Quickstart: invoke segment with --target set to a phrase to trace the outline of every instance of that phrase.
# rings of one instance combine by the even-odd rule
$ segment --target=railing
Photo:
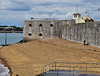
[[[44,76],[46,76],[46,72],[52,70],[53,71],[62,70],[66,70],[73,71],[73,76],[74,76],[74,71],[80,71],[86,73],[95,73],[95,74],[99,73],[100,75],[100,63],[73,63],[59,62],[53,62],[55,63],[51,63],[46,65],[42,67],[41,68],[41,74]]]

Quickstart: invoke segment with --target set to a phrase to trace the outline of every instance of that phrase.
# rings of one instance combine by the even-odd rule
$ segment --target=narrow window
[[[30,28],[32,25],[33,24],[29,24]]]
[[[51,27],[53,27],[53,24],[50,24]]]
[[[81,15],[78,16],[81,17]]]
[[[74,15],[74,17],[77,17],[77,15]]]
[[[32,36],[32,34],[30,33],[27,35]]]
[[[39,35],[40,36],[42,36],[41,32]]]
[[[42,24],[40,24],[39,27],[42,27]]]

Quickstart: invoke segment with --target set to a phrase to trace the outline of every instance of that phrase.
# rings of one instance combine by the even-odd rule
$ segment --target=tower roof
[[[79,13],[75,13],[72,15],[82,15]]]
[[[78,5],[76,5],[76,12],[72,15],[81,15],[78,11]]]

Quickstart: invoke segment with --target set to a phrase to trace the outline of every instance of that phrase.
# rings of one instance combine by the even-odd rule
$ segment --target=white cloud
[[[0,5],[9,5],[10,4],[10,0],[0,0]]]
[[[0,18],[1,22],[0,20],[1,23],[0,24],[5,24],[5,23],[9,25],[11,24],[11,25],[15,23],[17,24],[17,22],[19,22],[18,24],[23,25],[23,21],[27,19],[30,19],[31,17],[38,18],[51,18],[66,19],[72,19],[72,16],[75,11],[75,5],[78,5],[79,7],[79,11],[82,15],[82,16],[86,15],[85,12],[86,10],[90,10],[90,13],[94,13],[90,15],[95,19],[98,19],[99,21],[100,17],[98,16],[100,11],[98,13],[97,9],[100,8],[100,3],[98,0],[97,2],[95,1],[96,2],[92,1],[91,2],[88,0],[0,0]]]

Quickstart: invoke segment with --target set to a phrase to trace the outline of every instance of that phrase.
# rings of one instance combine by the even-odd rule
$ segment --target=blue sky
[[[100,0],[0,0],[0,25],[4,25],[13,26],[11,25],[21,26],[22,28],[24,20],[30,20],[31,17],[36,18],[52,18],[61,19],[59,20],[64,19],[72,19],[72,16],[75,11],[75,7],[77,4],[79,9],[79,13],[81,13],[83,18],[83,16],[87,16],[87,14],[85,13],[88,9],[90,11],[90,15],[94,20],[99,21],[100,21],[100,11],[98,11],[98,8],[100,8]]]

